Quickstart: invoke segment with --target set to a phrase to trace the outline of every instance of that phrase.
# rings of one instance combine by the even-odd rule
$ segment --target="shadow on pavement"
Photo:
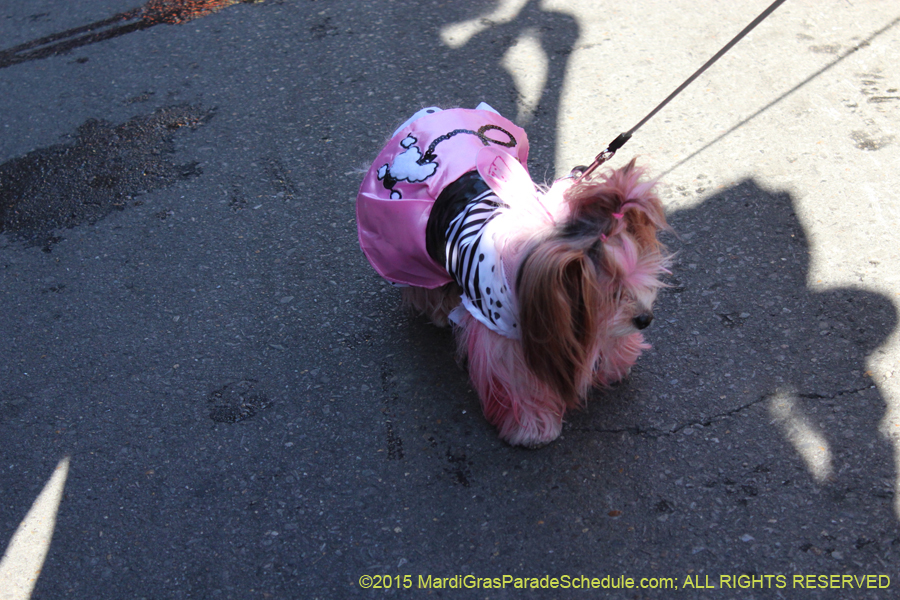
[[[689,573],[884,573],[896,563],[900,539],[892,509],[896,472],[892,448],[881,433],[886,401],[867,371],[867,362],[897,325],[896,309],[887,297],[857,288],[821,290],[809,280],[810,246],[790,196],[745,181],[671,215],[679,261],[648,335],[655,348],[640,359],[629,382],[596,396],[586,411],[572,416],[561,440],[538,452],[509,448],[496,439],[454,359],[450,335],[401,314],[397,294],[381,285],[356,248],[352,201],[359,181],[345,171],[374,156],[383,138],[419,105],[491,103],[504,114],[516,113],[520,99],[502,60],[524,32],[547,54],[547,81],[529,129],[535,178],[553,173],[559,102],[567,61],[579,34],[575,21],[530,1],[514,18],[485,23],[465,45],[448,49],[438,38],[441,28],[485,14],[466,1],[417,14],[398,1],[364,4],[339,18],[290,3],[263,3],[252,29],[237,20],[216,32],[234,50],[234,67],[197,52],[198,69],[217,90],[217,118],[180,140],[178,153],[206,143],[217,156],[181,178],[164,135],[158,142],[168,174],[142,207],[94,215],[46,252],[16,244],[0,246],[0,328],[8,335],[0,352],[1,540],[9,540],[62,456],[72,457],[52,544],[34,598],[382,597],[358,588],[362,574],[455,576],[632,575],[682,576]],[[30,157],[58,156],[66,150],[55,145]],[[452,595],[461,598],[491,596],[484,589]],[[268,43],[246,46],[253,35]]]

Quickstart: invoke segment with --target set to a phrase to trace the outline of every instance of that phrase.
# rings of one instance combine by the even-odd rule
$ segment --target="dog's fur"
[[[518,305],[521,340],[510,339],[495,333],[466,312],[454,327],[459,359],[468,366],[469,376],[480,397],[486,419],[498,428],[500,437],[511,444],[539,448],[560,436],[564,411],[580,406],[591,387],[608,385],[625,377],[641,352],[648,348],[640,331],[652,320],[652,307],[668,264],[668,255],[656,234],[668,227],[661,202],[654,191],[654,183],[642,180],[642,173],[633,160],[623,168],[573,183],[560,181],[546,195],[562,194],[554,224],[536,221],[531,214],[518,214],[514,205],[504,214],[506,238],[499,248],[507,272],[517,274],[513,283]],[[460,288],[454,282],[437,289],[403,288],[404,303],[427,316],[435,325],[447,326],[449,312],[460,304]]]

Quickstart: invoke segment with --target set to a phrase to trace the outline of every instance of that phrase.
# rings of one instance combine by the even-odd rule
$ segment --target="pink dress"
[[[529,147],[526,132],[485,105],[480,105],[478,109],[423,109],[400,128],[377,157],[362,182],[357,199],[357,221],[360,246],[373,267],[383,278],[395,283],[434,289],[454,280],[444,267],[435,262],[426,251],[425,231],[432,205],[445,187],[466,173],[476,170],[479,151],[487,146],[513,157],[521,166],[526,164]]]

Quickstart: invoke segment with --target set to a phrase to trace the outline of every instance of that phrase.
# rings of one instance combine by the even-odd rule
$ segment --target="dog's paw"
[[[556,440],[560,435],[562,427],[562,415],[552,412],[527,410],[523,410],[516,416],[508,414],[504,423],[498,424],[501,439],[514,446],[520,446],[531,449],[537,449],[545,446]]]

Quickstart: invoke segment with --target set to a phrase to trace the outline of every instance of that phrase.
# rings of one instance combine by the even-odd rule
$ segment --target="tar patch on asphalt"
[[[0,51],[0,69],[30,61],[68,54],[75,49],[97,43],[162,24],[177,25],[210,15],[230,6],[242,3],[247,4],[258,4],[264,0],[149,0],[145,5],[112,16],[99,21],[52,34]],[[49,17],[50,13],[33,14],[32,20]],[[83,64],[89,58],[80,56],[75,62]]]
[[[244,380],[229,384],[211,393],[208,398],[210,419],[219,423],[235,423],[249,419],[256,415],[259,411],[269,407],[272,403],[265,395],[255,390],[256,381],[250,380]]]
[[[86,121],[71,137],[73,141],[36,150],[0,165],[0,232],[10,233],[15,238],[35,244],[47,244],[54,231],[97,221],[113,211],[124,209],[134,196],[171,185],[178,181],[197,176],[202,172],[198,163],[176,164],[172,159],[175,135],[182,129],[196,129],[212,117],[214,111],[196,106],[180,105],[159,109],[148,115],[137,116],[120,125],[93,119]]]

